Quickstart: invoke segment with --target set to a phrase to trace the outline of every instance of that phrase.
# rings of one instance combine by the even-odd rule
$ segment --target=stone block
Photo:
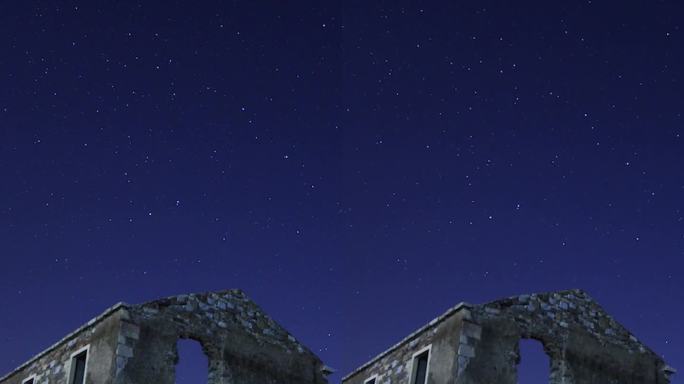
[[[131,338],[136,340],[139,339],[140,332],[140,328],[136,325],[131,323],[126,322],[122,322],[121,325],[121,333],[124,337]]]
[[[474,323],[468,322],[463,322],[463,332],[466,336],[471,337],[477,340],[481,340],[482,329],[480,326]]]
[[[133,357],[133,348],[129,346],[121,344],[117,345],[116,355],[122,357],[129,358]]]
[[[466,344],[459,344],[458,353],[458,355],[464,357],[471,358],[475,357],[475,351],[474,347]]]

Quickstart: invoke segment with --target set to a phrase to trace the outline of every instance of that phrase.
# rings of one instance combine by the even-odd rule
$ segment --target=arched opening
[[[545,353],[543,345],[540,341],[532,339],[521,339],[519,344],[520,350],[520,360],[517,368],[518,374],[517,384],[548,384],[550,379],[550,372],[551,364],[549,356]]]
[[[203,350],[201,344],[197,341],[189,339],[179,339],[177,343],[178,359],[175,374],[176,378],[174,383],[179,384],[203,384],[208,382],[208,368],[209,366],[208,359]]]

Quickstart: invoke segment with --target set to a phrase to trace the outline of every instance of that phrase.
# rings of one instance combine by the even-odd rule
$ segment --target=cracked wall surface
[[[118,304],[7,375],[0,379],[0,384],[20,384],[26,379],[34,375],[36,384],[64,384],[68,382],[69,363],[74,352],[88,348],[88,363],[85,384],[175,384],[175,366],[178,361],[177,343],[179,339],[193,339],[199,342],[208,359],[208,384],[274,383],[285,384],[295,383],[326,384],[326,367],[315,355],[267,315],[240,290],[229,291],[175,296],[137,305]]]
[[[368,378],[376,376],[376,384],[403,382],[412,384],[409,376],[414,353],[432,344],[430,364],[426,384],[490,384],[517,384],[517,367],[520,360],[519,343],[521,339],[536,339],[542,343],[551,363],[549,384],[667,384],[674,371],[656,354],[610,316],[587,294],[580,290],[558,292],[515,296],[481,305],[460,304],[344,378],[343,384],[363,384]]]

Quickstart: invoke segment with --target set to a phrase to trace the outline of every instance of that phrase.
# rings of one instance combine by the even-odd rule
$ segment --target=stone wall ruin
[[[460,303],[342,379],[343,384],[502,384],[517,384],[517,368],[520,361],[520,341],[526,338],[540,341],[550,362],[548,382],[554,384],[668,384],[675,370],[613,318],[587,294],[579,289],[559,292],[515,296],[480,305]],[[138,305],[117,304],[0,379],[0,384],[71,384],[75,356],[87,355],[84,384],[174,384],[178,357],[177,342],[188,338],[198,342],[207,358],[207,383],[213,384],[327,384],[326,375],[332,371],[315,355],[266,314],[240,290],[174,296]],[[418,379],[417,366],[427,367],[424,382]]]
[[[28,378],[33,378],[35,384],[65,384],[69,382],[70,360],[74,352],[88,348],[88,365],[84,384],[175,384],[175,367],[178,360],[177,343],[178,339],[192,339],[199,342],[208,359],[208,384],[270,383],[275,384],[326,384],[327,369],[318,358],[266,314],[240,291],[231,290],[213,293],[182,295],[153,301],[139,305],[118,304],[1,379],[0,384],[21,384]]]
[[[542,343],[551,363],[548,383],[556,384],[667,384],[675,370],[666,364],[662,359],[604,311],[588,294],[580,290],[516,296],[480,305],[461,303],[342,379],[344,384],[362,384],[372,377],[376,384],[397,383],[414,384],[411,375],[412,360],[415,353],[430,346],[432,358],[428,372],[426,384],[490,384],[517,384],[517,367],[520,360],[519,345],[521,339],[535,339]]]

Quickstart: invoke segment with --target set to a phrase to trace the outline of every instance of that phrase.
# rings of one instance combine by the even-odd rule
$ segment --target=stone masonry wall
[[[362,384],[373,376],[377,376],[375,384],[404,384],[409,382],[414,354],[430,346],[430,366],[427,379],[427,384],[445,384],[453,381],[455,376],[456,358],[459,346],[457,342],[460,334],[463,317],[468,312],[459,310],[437,319],[426,328],[408,339],[404,340],[396,347],[391,349],[368,365],[356,371],[343,379],[343,384]]]
[[[1,379],[0,384],[19,384],[33,376],[35,384],[67,384],[72,354],[87,346],[89,348],[85,384],[175,384],[175,370],[178,360],[177,341],[184,338],[198,340],[208,358],[208,384],[239,384],[327,384],[326,368],[316,356],[267,315],[240,291],[233,290],[213,293],[182,295],[154,301],[140,305],[118,304]]]
[[[362,384],[371,377],[376,377],[376,384],[404,384],[409,382],[414,354],[429,347],[431,354],[426,384],[516,384],[520,339],[528,338],[540,341],[551,362],[549,380],[550,384],[668,384],[674,369],[610,316],[585,291],[574,290],[558,292],[515,296],[481,305],[460,304],[343,379],[343,384]],[[1,379],[0,384],[19,384],[33,375],[35,384],[67,384],[71,355],[85,347],[89,348],[85,384],[175,384],[175,365],[178,361],[177,343],[180,338],[198,340],[208,358],[208,384],[327,384],[323,363],[239,290],[175,296],[139,305],[116,305]]]
[[[196,295],[184,295],[172,297],[137,306],[129,306],[129,316],[123,320],[117,351],[117,384],[149,383],[170,384],[175,383],[175,365],[178,359],[176,347],[178,339],[187,338],[199,341],[209,361],[209,384],[226,383],[236,384],[257,382],[278,384],[299,383],[323,384],[327,382],[322,372],[323,364],[319,359],[279,325],[269,317],[240,291],[234,290]]]
[[[516,383],[517,364],[520,358],[518,345],[521,338],[529,338],[541,341],[551,360],[550,383],[577,383],[664,384],[669,382],[669,370],[664,361],[609,315],[588,295],[580,290],[574,290],[542,294],[522,295],[472,307],[473,321],[482,328],[481,340],[470,340],[474,356],[463,362],[468,368],[460,367],[464,373],[458,383],[479,383],[484,378],[501,383]]]
[[[517,367],[521,359],[519,345],[521,339],[535,339],[541,342],[550,360],[549,383],[557,384],[667,384],[674,370],[626,329],[605,312],[588,294],[580,290],[516,296],[481,305],[459,305],[458,310],[422,329],[343,379],[343,384],[362,384],[373,375],[377,375],[376,384],[409,383],[409,365],[414,352],[426,345],[433,344],[427,384],[517,384]]]
[[[84,347],[89,345],[88,358],[88,369],[85,379],[86,384],[113,384],[114,355],[116,346],[117,336],[119,332],[119,318],[122,313],[122,307],[109,312],[101,318],[97,318],[50,348],[37,357],[0,380],[0,384],[20,384],[29,377],[35,375],[34,384],[67,384],[71,357],[73,353],[78,351]]]

